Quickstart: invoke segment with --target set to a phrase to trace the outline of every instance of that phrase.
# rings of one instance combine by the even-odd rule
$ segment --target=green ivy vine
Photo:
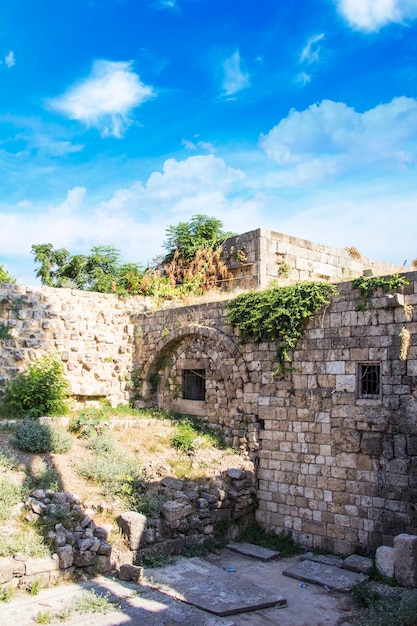
[[[368,277],[362,276],[353,280],[352,283],[353,287],[359,290],[362,298],[363,298],[366,304],[357,306],[357,310],[365,310],[367,306],[371,307],[371,299],[375,292],[380,288],[384,293],[388,293],[397,289],[404,285],[408,285],[409,283],[405,276],[402,276],[398,274],[393,274],[389,276],[384,276]]]
[[[330,302],[332,296],[337,293],[336,287],[330,283],[306,282],[284,287],[276,287],[262,291],[243,293],[228,303],[227,322],[240,329],[240,338],[242,343],[270,341],[276,343],[277,351],[277,363],[276,372],[285,369],[285,363],[291,362],[289,351],[295,348],[298,341],[303,335],[305,323]]]

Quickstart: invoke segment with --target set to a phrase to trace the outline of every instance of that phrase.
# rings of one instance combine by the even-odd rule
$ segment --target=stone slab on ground
[[[372,559],[358,555],[351,555],[344,559],[342,566],[342,568],[348,570],[359,573],[369,574],[373,568],[374,564]]]
[[[180,559],[174,564],[161,569],[148,569],[145,574],[156,584],[158,590],[204,610],[219,616],[226,616],[258,610],[279,605],[286,606],[286,599],[276,592],[269,591],[234,576],[232,572],[227,572],[199,558],[184,559]]]
[[[336,567],[341,567],[343,563],[343,559],[335,556],[321,555],[317,555],[312,552],[308,552],[303,555],[299,557],[301,561],[307,560],[319,563]]]
[[[347,594],[354,585],[367,579],[367,576],[329,565],[308,560],[303,560],[297,564],[283,571],[283,575],[295,578],[304,582],[316,584],[327,588]]]
[[[240,543],[234,542],[229,542],[226,546],[226,548],[252,558],[258,559],[264,561],[268,561],[280,557],[280,552],[273,550],[260,546],[253,544],[244,542]]]
[[[33,626],[37,621],[38,615],[57,612],[68,606],[85,591],[92,591],[96,594],[108,597],[109,601],[115,604],[115,610],[106,614],[98,613],[74,613],[64,620],[66,626],[145,626],[200,626],[235,626],[234,621],[217,617],[146,586],[139,586],[100,577],[91,581],[74,584],[69,584],[43,590],[36,596],[31,596],[22,592],[13,596],[13,601],[0,605],[0,625]],[[52,619],[52,623],[58,623]]]

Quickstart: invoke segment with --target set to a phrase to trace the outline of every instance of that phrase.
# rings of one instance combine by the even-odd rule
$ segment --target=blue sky
[[[14,0],[0,7],[0,262],[22,283],[35,284],[31,244],[48,243],[82,254],[95,245],[116,245],[125,260],[145,263],[161,253],[166,227],[200,213],[222,219],[225,229],[240,232],[262,227],[341,248],[354,245],[362,254],[402,265],[417,257],[417,0],[180,0]]]

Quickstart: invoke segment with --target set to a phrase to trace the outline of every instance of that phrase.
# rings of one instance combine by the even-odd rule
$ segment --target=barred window
[[[358,363],[358,385],[357,390],[359,399],[379,399],[381,390],[380,377],[380,364],[376,363]]]
[[[183,399],[199,401],[205,401],[205,369],[193,369],[191,370],[183,370],[182,375],[182,395]]]

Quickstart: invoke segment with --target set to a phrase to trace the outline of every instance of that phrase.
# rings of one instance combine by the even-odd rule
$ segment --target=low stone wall
[[[31,558],[24,554],[17,554],[12,557],[0,558],[0,591],[13,588],[30,589],[32,585],[50,586],[61,580],[75,579],[119,569],[124,564],[140,562],[146,554],[163,553],[179,554],[185,547],[203,543],[217,536],[237,536],[245,524],[254,519],[254,503],[256,489],[254,475],[244,470],[230,469],[225,475],[203,484],[190,481],[183,481],[168,477],[162,480],[159,486],[152,492],[162,496],[165,501],[157,517],[148,517],[132,511],[121,514],[118,519],[118,523],[128,542],[128,549],[114,548],[108,540],[111,529],[97,526],[93,518],[93,510],[89,516],[76,496],[68,492],[56,492],[41,489],[33,490],[25,504],[27,510],[26,519],[31,522],[39,522],[49,528],[48,537],[54,551],[51,557],[41,558]]]
[[[225,474],[205,482],[175,479],[171,477],[165,477],[153,492],[164,499],[159,516],[149,517],[132,511],[121,514],[118,519],[118,523],[128,542],[131,562],[139,563],[146,555],[160,552],[179,553],[185,548],[197,544],[202,544],[210,538],[237,536],[247,523],[254,520],[256,493],[255,476],[250,472],[238,469],[229,469]]]

